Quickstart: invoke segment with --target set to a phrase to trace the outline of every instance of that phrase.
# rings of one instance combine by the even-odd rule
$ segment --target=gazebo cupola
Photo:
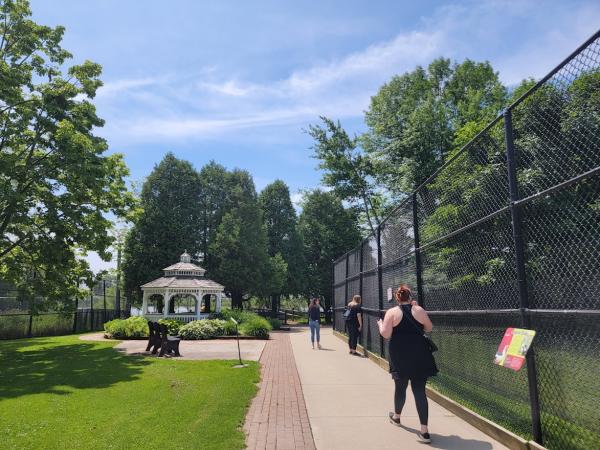
[[[191,263],[191,256],[185,251],[180,257],[180,261],[163,269],[164,276],[141,286],[143,293],[143,301],[142,312],[144,316],[150,319],[155,318],[175,318],[187,322],[209,316],[212,295],[216,297],[216,312],[220,312],[223,286],[204,277],[206,271],[201,267]]]

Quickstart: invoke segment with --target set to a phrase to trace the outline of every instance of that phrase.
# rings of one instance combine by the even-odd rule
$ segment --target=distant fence
[[[41,312],[32,314],[27,303],[22,300],[19,291],[12,289],[0,289],[0,339],[12,339],[32,337],[58,335],[82,332],[103,330],[103,323],[118,317],[126,317],[128,314],[126,310],[127,299],[121,295],[119,311],[115,310],[116,295],[115,284],[114,280],[102,280],[90,290],[89,295],[75,301],[75,310],[71,312]],[[33,302],[43,302],[43,299],[39,298]]]
[[[344,331],[343,309],[354,294],[362,295],[365,317],[361,340],[366,348],[387,358],[386,344],[377,331],[376,320],[393,304],[386,301],[399,283],[409,284],[434,321],[434,340],[440,349],[435,355],[441,373],[431,381],[439,391],[519,434],[555,449],[581,449],[600,448],[600,318],[600,35],[599,31],[485,128],[394,210],[373,235],[334,263],[334,328]],[[537,330],[533,348],[528,352],[526,368],[517,373],[491,363],[504,331],[509,325]]]

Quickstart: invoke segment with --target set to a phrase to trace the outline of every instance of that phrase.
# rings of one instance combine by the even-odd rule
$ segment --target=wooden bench
[[[181,339],[178,337],[168,335],[168,330],[166,325],[156,322],[148,321],[149,331],[149,340],[145,351],[150,351],[152,348],[152,354],[156,354],[158,351],[158,356],[161,357],[167,354],[175,356],[181,356],[179,350],[179,343]]]

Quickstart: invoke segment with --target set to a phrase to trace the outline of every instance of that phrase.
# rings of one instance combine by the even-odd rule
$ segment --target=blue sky
[[[600,21],[600,1],[474,1],[444,2],[422,1],[280,1],[104,0],[31,0],[34,17],[41,24],[66,26],[64,47],[74,54],[74,63],[89,59],[102,64],[104,87],[100,89],[94,103],[107,126],[97,132],[109,141],[110,151],[123,153],[133,179],[142,181],[168,150],[200,167],[212,159],[230,168],[238,167],[251,171],[258,190],[278,178],[285,180],[297,201],[299,190],[319,186],[320,175],[310,151],[311,140],[303,131],[322,114],[338,119],[353,133],[363,130],[362,117],[372,94],[393,76],[442,56],[460,61],[466,58],[490,61],[506,84],[513,85],[525,77],[542,76],[598,28]],[[103,265],[92,257],[93,269]]]

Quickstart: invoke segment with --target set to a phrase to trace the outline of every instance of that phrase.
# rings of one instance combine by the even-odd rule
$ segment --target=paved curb
[[[542,446],[533,441],[528,441],[508,430],[443,395],[430,387],[427,387],[427,396],[441,406],[450,411],[484,433],[493,438],[510,449],[517,450],[547,450]],[[360,344],[356,347],[361,350],[368,358],[371,361],[386,371],[390,370],[388,361],[378,355],[367,350]],[[347,340],[347,336],[340,332],[333,330],[333,335],[343,340]]]

